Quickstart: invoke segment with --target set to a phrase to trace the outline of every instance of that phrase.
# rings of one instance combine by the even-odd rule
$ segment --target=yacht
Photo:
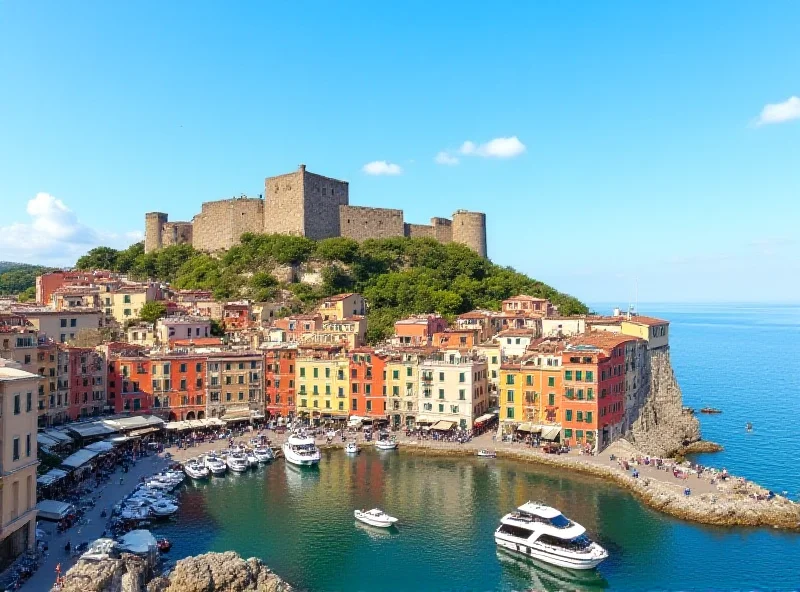
[[[267,446],[263,447],[256,447],[252,452],[260,463],[266,463],[271,462],[274,458],[274,454],[270,447]]]
[[[496,452],[488,450],[489,449],[481,449],[477,454],[478,457],[487,458],[496,458]]]
[[[166,517],[172,515],[178,511],[178,506],[170,503],[164,500],[151,504],[150,509],[152,514],[158,517]]]
[[[360,448],[358,446],[355,442],[348,442],[345,447],[344,449],[345,453],[350,454],[357,454],[360,452]]]
[[[356,519],[369,525],[384,528],[388,528],[394,525],[399,519],[390,516],[381,510],[376,508],[368,511],[363,511],[355,510],[354,515]]]
[[[252,450],[247,450],[244,454],[250,467],[257,467],[259,464],[259,460]]]
[[[207,456],[206,455],[204,463],[206,467],[210,470],[213,475],[224,475],[227,470],[227,466],[225,462],[214,454],[211,454]]]
[[[314,439],[301,434],[292,434],[283,445],[282,449],[287,462],[297,465],[304,466],[318,465],[321,457],[319,449],[315,444]]]
[[[398,444],[396,440],[391,440],[388,439],[384,440],[380,440],[376,441],[375,446],[376,450],[394,450],[398,448]]]
[[[184,471],[190,478],[198,480],[208,478],[210,473],[209,469],[197,460],[194,459],[187,462],[184,466]]]
[[[226,463],[228,467],[231,471],[238,472],[243,472],[248,471],[249,465],[247,458],[244,454],[238,453],[233,453],[228,455]]]
[[[557,509],[529,501],[521,506],[515,511],[505,515],[495,533],[495,542],[500,548],[554,565],[571,569],[585,570],[594,568],[609,556],[607,551],[587,537],[585,528],[567,518]]]

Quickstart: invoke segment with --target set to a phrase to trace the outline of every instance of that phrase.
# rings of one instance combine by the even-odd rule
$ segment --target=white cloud
[[[363,172],[369,175],[383,175],[394,176],[402,174],[403,170],[399,165],[387,162],[388,161],[375,161],[365,164],[362,168]]]
[[[792,96],[782,103],[769,104],[765,105],[756,121],[756,125],[761,125],[781,123],[796,119],[800,119],[800,99],[796,96]]]
[[[459,149],[460,154],[490,158],[513,158],[525,152],[526,146],[521,142],[517,136],[495,138],[483,144],[476,144],[471,141],[465,141]]]
[[[26,211],[30,218],[28,222],[14,222],[9,225],[0,227],[0,251],[4,260],[35,263],[57,266],[68,266],[74,264],[76,259],[95,246],[102,245],[122,248],[143,239],[141,231],[126,232],[123,236],[113,233],[98,231],[81,223],[74,212],[61,200],[47,193],[41,192],[27,202]]]
[[[460,161],[458,158],[445,151],[441,151],[435,156],[434,160],[437,164],[453,166],[458,165]]]

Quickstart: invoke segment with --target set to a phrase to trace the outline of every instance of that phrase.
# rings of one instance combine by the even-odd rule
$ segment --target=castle
[[[145,253],[172,245],[189,244],[202,251],[215,251],[228,248],[239,243],[240,237],[244,232],[299,235],[318,240],[333,237],[347,237],[359,241],[372,238],[407,237],[428,237],[443,243],[453,242],[463,244],[485,257],[487,256],[485,213],[456,210],[451,219],[434,217],[429,225],[405,223],[402,210],[356,206],[349,205],[349,186],[346,182],[308,172],[304,164],[297,171],[265,179],[264,199],[243,197],[202,203],[200,214],[195,215],[191,222],[169,222],[167,213],[151,212],[145,214]]]

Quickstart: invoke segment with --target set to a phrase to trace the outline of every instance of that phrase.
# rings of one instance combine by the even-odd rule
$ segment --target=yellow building
[[[299,356],[296,362],[296,408],[299,416],[305,416],[311,419],[312,423],[318,425],[328,420],[346,420],[349,415],[349,361],[346,356],[326,357]]]
[[[323,321],[343,320],[366,315],[366,301],[360,294],[352,293],[346,293],[333,296],[326,299],[318,306],[318,311],[322,317]]]
[[[387,411],[391,424],[396,427],[414,427],[418,411],[419,370],[421,361],[425,353],[403,352],[401,353],[393,354],[386,364],[384,386],[387,403]]]
[[[122,286],[105,292],[100,295],[102,309],[107,317],[112,317],[119,323],[123,323],[128,320],[138,318],[142,307],[145,303],[156,299],[157,293],[157,287],[154,285],[143,285],[134,287]]]
[[[35,544],[37,441],[37,417],[36,400],[40,376],[20,369],[20,365],[10,360],[0,359],[0,441],[2,445],[0,456],[0,570],[4,570],[14,559],[27,550],[32,550]]]
[[[669,321],[637,315],[630,318],[623,317],[621,324],[621,334],[633,336],[647,341],[648,349],[654,349],[668,346],[669,342]]]

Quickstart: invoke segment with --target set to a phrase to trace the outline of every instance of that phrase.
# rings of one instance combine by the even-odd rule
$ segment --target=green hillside
[[[585,313],[588,309],[582,302],[528,276],[485,260],[466,247],[456,244],[443,245],[431,239],[393,238],[358,242],[344,238],[334,238],[316,241],[305,238],[279,235],[244,234],[240,244],[223,253],[212,255],[201,253],[186,245],[168,247],[157,252],[145,254],[141,242],[122,251],[102,247],[95,248],[78,260],[77,267],[83,269],[108,269],[126,273],[135,278],[155,278],[183,289],[211,289],[219,299],[246,297],[258,301],[271,300],[283,287],[296,295],[295,311],[310,306],[320,299],[337,293],[351,291],[362,293],[368,300],[370,307],[368,319],[370,341],[375,341],[389,334],[396,320],[410,314],[435,311],[449,318],[476,308],[499,309],[502,299],[522,293],[545,298],[558,305],[563,314]],[[303,283],[281,284],[273,274],[278,266],[291,265],[322,272],[322,285],[316,287]]]
[[[0,295],[4,295],[19,294],[21,300],[29,300],[35,297],[35,284],[36,276],[51,270],[51,268],[35,265],[2,261],[0,264]]]

